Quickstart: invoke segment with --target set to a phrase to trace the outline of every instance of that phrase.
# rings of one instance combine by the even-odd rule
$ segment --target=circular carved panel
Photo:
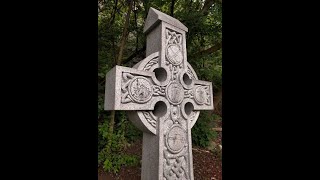
[[[206,103],[207,99],[208,99],[208,95],[206,90],[205,87],[201,86],[197,86],[199,87],[195,88],[194,97],[196,101],[198,104],[202,104]]]
[[[181,84],[180,84],[176,82],[172,82],[167,86],[166,91],[167,98],[171,103],[176,105],[181,103],[183,101],[184,97],[184,90]]]
[[[178,125],[173,125],[168,132],[166,136],[166,138],[167,148],[173,153],[177,153],[181,151],[186,144],[187,143],[187,139],[186,132],[183,128]]]
[[[180,46],[176,44],[171,44],[167,46],[166,51],[166,56],[169,61],[174,65],[178,65],[182,63],[183,59],[183,56]]]
[[[152,96],[153,92],[152,84],[151,83],[147,78],[143,77],[136,77],[130,82],[129,87],[129,94],[131,98],[135,101],[139,103],[144,103],[150,100]]]

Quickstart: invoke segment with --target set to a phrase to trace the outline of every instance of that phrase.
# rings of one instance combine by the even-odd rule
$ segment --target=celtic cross
[[[116,66],[106,74],[105,110],[125,110],[129,118],[143,133],[142,171],[141,178],[144,180],[164,179],[168,180],[183,179],[193,179],[193,165],[192,152],[191,129],[196,122],[200,112],[199,110],[213,110],[212,87],[212,83],[199,80],[195,72],[187,60],[185,35],[188,30],[180,21],[169,16],[155,9],[150,8],[144,27],[144,31],[147,35],[147,39],[146,58],[138,63],[132,68]]]

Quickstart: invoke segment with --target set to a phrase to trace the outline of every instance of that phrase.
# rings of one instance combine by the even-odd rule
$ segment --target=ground
[[[194,177],[195,180],[222,180],[222,171],[221,152],[218,145],[221,145],[221,139],[222,135],[220,131],[217,138],[213,142],[215,145],[215,150],[210,151],[205,148],[193,147],[193,155]],[[118,174],[110,173],[106,173],[99,169],[99,175],[98,180],[128,180],[126,179],[135,180],[141,180],[141,166],[137,166],[135,167],[122,167]],[[141,159],[142,151],[142,144],[141,140],[138,140],[129,147],[126,151],[127,154],[131,154],[136,155]]]

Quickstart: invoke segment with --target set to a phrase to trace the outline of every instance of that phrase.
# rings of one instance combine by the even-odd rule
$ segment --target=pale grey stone
[[[147,46],[146,53],[147,57],[138,63],[132,68],[117,66],[110,70],[106,76],[105,106],[105,110],[123,110],[127,111],[128,117],[143,133],[142,173],[140,178],[144,180],[164,179],[168,180],[179,179],[193,179],[193,170],[191,129],[197,120],[201,110],[213,110],[213,104],[212,83],[199,80],[191,65],[187,62],[186,43],[185,33],[187,32],[187,28],[179,21],[151,7],[145,24],[144,31],[147,35]]]
[[[188,28],[178,20],[153,8],[151,7],[149,10],[147,18],[145,22],[144,31],[144,33],[147,33],[153,29],[156,25],[162,21],[174,26],[186,32],[188,32]]]

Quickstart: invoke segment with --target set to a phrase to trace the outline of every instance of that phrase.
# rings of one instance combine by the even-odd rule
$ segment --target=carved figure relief
[[[130,95],[134,100],[135,101],[139,103],[144,103],[148,101],[149,101],[152,96],[153,90],[151,82],[144,77],[135,77],[131,82],[129,86],[129,89]]]
[[[122,103],[127,103],[133,101],[139,103],[143,103],[148,102],[151,98],[153,94],[153,86],[151,82],[146,77],[140,76],[136,76],[136,77],[129,73],[123,73],[122,75],[122,79],[123,81],[121,89],[123,94],[122,95],[121,100],[122,98]]]
[[[180,114],[181,114],[180,112],[181,110],[179,105],[176,106],[172,105],[171,106],[171,110],[170,108],[171,114],[171,118],[174,123],[177,122],[181,123],[180,122]]]
[[[181,84],[180,84],[176,82],[172,82],[167,86],[166,90],[167,96],[168,101],[175,105],[180,104],[184,98],[184,90]]]
[[[201,105],[203,104],[207,104],[210,105],[210,99],[209,86],[197,86],[194,90],[194,98],[197,103]]]

